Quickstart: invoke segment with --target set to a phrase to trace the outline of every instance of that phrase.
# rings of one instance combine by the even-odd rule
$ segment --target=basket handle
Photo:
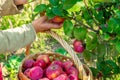
[[[82,78],[84,80],[92,80],[91,76],[88,77],[83,67],[83,64],[82,63],[76,54],[73,50],[68,44],[65,40],[63,40],[56,32],[49,30],[51,31],[46,31],[46,33],[50,34],[53,38],[57,40],[63,47],[64,49],[68,51],[68,52],[71,56],[76,66],[80,73],[83,73],[81,74],[80,74],[80,78]],[[30,48],[31,44],[30,43],[27,47],[26,45],[26,53],[25,51],[26,56],[30,54]],[[45,14],[45,12],[41,13],[40,12],[40,16],[44,16]]]
[[[79,70],[79,72],[83,74],[80,74],[80,77],[81,78],[84,80],[88,80],[87,75],[83,67],[83,64],[82,63],[76,54],[73,50],[68,44],[68,43],[59,36],[56,32],[52,31],[46,31],[46,33],[50,34],[53,38],[57,40],[63,47],[64,49],[68,51],[68,52],[71,56],[74,61],[76,66]]]
[[[82,80],[91,80],[89,79],[88,78],[88,77],[83,67],[83,64],[82,63],[76,54],[66,41],[61,38],[56,32],[52,31],[46,31],[47,34],[49,34],[61,44],[65,50],[69,51],[68,52],[71,56],[76,66],[80,73],[80,78],[82,78]],[[26,47],[26,53],[25,51],[26,56],[30,54],[30,45],[29,45],[27,46]]]
[[[73,50],[68,44],[66,41],[61,38],[58,34],[53,31],[49,30],[51,31],[46,31],[46,33],[50,34],[53,38],[57,40],[63,47],[65,49],[66,49],[71,56],[76,66],[80,73],[80,78],[82,78],[84,80],[90,80],[90,76],[88,77],[83,67],[83,64],[82,63],[76,54]],[[26,55],[29,55],[30,53],[30,48],[31,44],[27,46],[26,47]],[[45,12],[41,13],[40,12],[40,16],[44,16],[45,14]],[[81,75],[81,73],[82,73],[82,74]]]

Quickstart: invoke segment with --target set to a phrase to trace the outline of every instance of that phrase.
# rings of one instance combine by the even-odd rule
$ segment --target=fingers
[[[44,16],[40,17],[40,22],[42,23],[47,21],[48,19],[48,17],[47,16]]]
[[[28,1],[29,0],[22,0],[23,4],[26,4]]]
[[[20,5],[25,4],[29,1],[27,0],[14,0],[15,4],[16,5]]]
[[[45,23],[42,25],[48,29],[57,29],[61,28],[62,25],[50,23]]]
[[[52,29],[58,29],[62,27],[62,24],[56,24],[48,21],[48,17],[46,16],[42,16],[44,17],[41,17],[33,21],[32,24],[36,32],[36,33],[41,32],[42,32]]]

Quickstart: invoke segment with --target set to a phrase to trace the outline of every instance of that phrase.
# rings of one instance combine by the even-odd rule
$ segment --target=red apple
[[[72,74],[70,74],[66,80],[78,80],[78,77],[76,75]]]
[[[74,46],[74,51],[79,52],[77,53],[82,53],[84,50],[84,46],[82,45],[78,45],[80,46]]]
[[[41,67],[37,66],[36,66],[32,68],[31,68],[29,72],[29,78],[33,80],[37,80],[43,77],[43,69]]]
[[[68,69],[66,70],[68,71],[66,71],[69,76],[69,74],[73,74],[77,76],[78,76],[78,72],[79,73],[77,69],[73,66],[72,66]]]
[[[2,65],[0,63],[0,80],[3,80],[2,69]]]
[[[65,71],[71,67],[72,65],[73,67],[73,62],[69,60],[68,60],[64,62],[63,61],[62,67],[63,65],[63,68]]]
[[[67,75],[68,74],[64,71],[63,70],[61,74],[63,74]]]
[[[56,23],[60,24],[58,23],[63,23],[64,22],[64,18],[63,18],[59,16],[55,16],[52,20],[52,22]]]
[[[40,78],[42,79],[38,79],[41,80],[51,80],[47,78]]]
[[[48,67],[46,70],[46,76],[50,79],[54,79],[55,78],[63,72],[61,67],[59,65],[53,64],[49,66]]]
[[[79,46],[77,45],[82,45],[84,43],[80,40],[74,40],[73,45]]]
[[[45,62],[47,65],[50,61],[50,59],[48,55],[39,55],[37,58],[37,60],[41,60],[41,59],[45,61]]]
[[[75,40],[73,43],[74,51],[79,52],[77,53],[82,53],[84,50],[85,49],[83,44],[82,41],[78,40]]]
[[[46,66],[46,64],[44,60],[42,59],[38,60],[34,63],[34,66],[39,66],[44,69]]]
[[[52,62],[50,61],[48,64],[47,62],[47,66],[50,66]]]
[[[56,60],[52,62],[52,64],[56,64],[62,67],[62,61],[58,60]]]
[[[24,76],[25,74],[28,78],[29,76],[29,74],[30,68],[26,69],[24,72]]]
[[[66,80],[67,79],[67,75],[66,74],[62,74],[57,77],[52,80]]]
[[[47,69],[46,67],[43,71],[43,77],[47,77],[46,74],[46,69]]]
[[[27,59],[29,60],[25,60],[25,62],[23,64],[23,68],[25,68],[25,69],[33,67],[33,65],[35,61],[32,59]]]

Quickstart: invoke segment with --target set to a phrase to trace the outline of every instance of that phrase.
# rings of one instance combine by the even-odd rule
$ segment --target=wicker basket
[[[26,57],[25,58],[22,62],[23,64],[25,60],[33,58],[31,59],[35,59],[38,55],[46,54],[50,56],[51,58],[51,60],[55,60],[57,56],[58,59],[63,61],[68,60],[72,60],[74,64],[78,70],[79,72],[79,76],[80,80],[93,80],[92,72],[91,71],[88,67],[89,66],[87,66],[81,62],[79,58],[78,58],[76,54],[72,49],[67,43],[66,41],[65,41],[58,35],[54,32],[52,31],[47,31],[46,33],[50,34],[53,38],[57,40],[68,52],[70,54],[71,58],[67,57],[66,56],[54,53],[40,53],[32,54],[28,55],[29,53],[28,49],[29,50],[28,48],[27,53],[28,56]],[[19,69],[18,76],[18,80],[31,80],[27,78],[22,72],[22,63]],[[87,74],[86,72],[87,70]]]

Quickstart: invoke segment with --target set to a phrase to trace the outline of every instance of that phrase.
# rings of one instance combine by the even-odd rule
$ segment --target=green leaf
[[[59,4],[59,0],[49,0],[50,4],[54,5],[52,6],[57,6]]]
[[[117,31],[119,27],[117,19],[113,18],[109,18],[111,19],[108,21],[108,26],[107,31],[111,33],[116,33],[116,31]]]
[[[93,0],[93,2],[114,2],[116,0]]]
[[[77,0],[65,0],[63,4],[63,9],[67,10],[74,6],[76,4]]]
[[[79,2],[77,2],[73,7],[68,10],[68,12],[76,12],[80,11],[81,7],[85,6],[84,5],[83,1]]]
[[[101,24],[105,24],[104,17],[103,16],[104,12],[102,11],[97,12],[99,11],[93,11],[93,13],[95,17]]]
[[[100,72],[101,70],[103,74],[103,76],[105,76],[111,73],[112,68],[107,64],[105,63],[107,62],[103,61],[99,63],[97,63],[97,68]]]
[[[74,30],[74,32],[73,33],[75,38],[79,40],[84,40],[86,36],[87,30],[87,29],[83,27],[78,27],[80,28],[75,27]]]
[[[64,14],[62,10],[63,9],[61,9],[57,7],[53,7],[52,10],[52,12],[56,15],[60,16],[64,16]]]
[[[92,50],[96,48],[97,44],[98,43],[87,43],[86,48],[88,50]]]
[[[92,57],[92,53],[88,51],[84,51],[83,55],[86,61],[91,61]]]
[[[120,41],[117,41],[116,44],[116,49],[120,54]]]
[[[93,67],[90,67],[90,69],[92,72],[94,77],[97,77],[97,75],[99,72],[99,70]]]
[[[46,10],[47,6],[44,4],[39,4],[41,5],[37,5],[34,10],[36,12],[40,13]]]
[[[120,10],[118,8],[117,10],[115,9],[114,11],[116,15],[120,18]]]
[[[61,0],[62,5],[66,0]]]
[[[107,61],[103,61],[99,63],[97,63],[97,68],[101,71],[103,72],[104,76],[108,76],[110,74],[114,74],[119,73],[119,68],[115,62],[111,60],[105,60]]]
[[[106,52],[106,48],[105,44],[101,44],[97,45],[97,55],[99,58],[103,58]]]
[[[52,19],[55,15],[52,11],[51,9],[47,9],[46,11],[46,15],[47,15],[49,19]]]
[[[5,66],[7,69],[11,69],[11,65],[9,63],[5,63]]]
[[[5,59],[5,55],[4,54],[0,54],[0,61]]]
[[[18,71],[19,66],[24,57],[25,57],[24,54],[20,54],[22,55],[17,56],[19,55],[14,55],[10,56],[5,64],[6,68],[10,70],[11,72],[11,70],[15,70]]]
[[[91,18],[90,14],[89,14],[87,9],[84,7],[82,9],[82,17],[86,20],[90,20]]]
[[[120,55],[117,59],[119,64],[120,64]]]
[[[109,34],[106,33],[105,32],[102,36],[103,39],[107,41],[111,38]]]
[[[105,63],[103,62],[97,62],[96,65],[98,70],[101,71],[102,71],[103,67],[104,65],[105,67]],[[101,63],[102,63],[102,64],[101,65]]]
[[[59,48],[54,51],[57,53],[59,53],[65,55],[67,54],[67,51],[63,48]]]
[[[86,49],[88,50],[92,50],[96,48],[97,44],[97,34],[93,32],[88,32],[86,36]]]
[[[111,60],[106,60],[106,62],[112,69],[113,74],[114,73],[118,73],[120,71],[115,69],[118,69],[119,69],[119,68],[115,62]]]
[[[70,38],[72,36],[73,28],[74,28],[73,23],[69,20],[65,20],[63,24],[63,27],[65,35],[69,36]]]
[[[76,19],[77,21],[81,21],[82,20],[82,16],[80,15],[76,15]]]

